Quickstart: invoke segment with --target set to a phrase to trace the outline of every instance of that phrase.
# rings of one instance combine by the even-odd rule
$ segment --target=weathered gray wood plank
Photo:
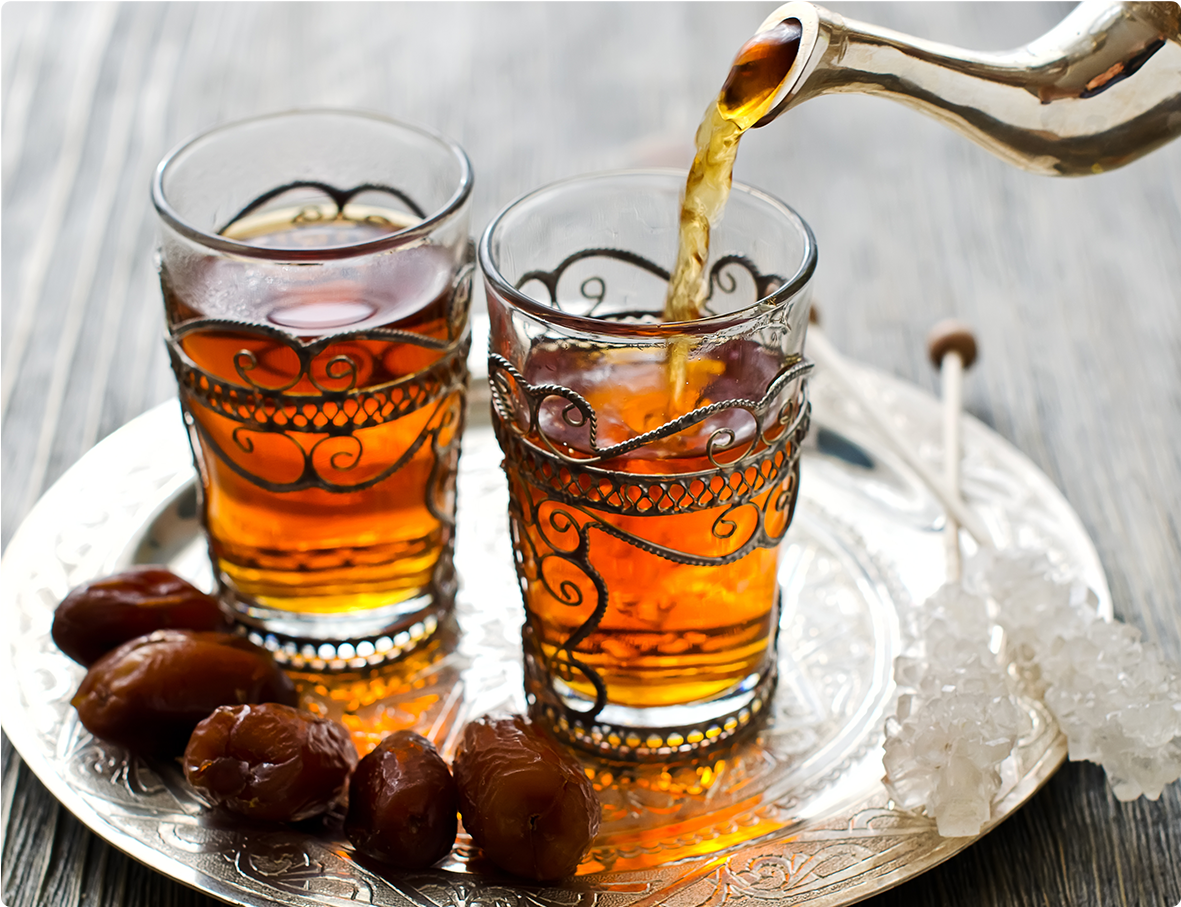
[[[175,391],[160,338],[163,326],[152,258],[154,222],[146,189],[155,163],[175,142],[216,123],[297,105],[363,107],[430,124],[464,143],[475,166],[474,229],[517,194],[566,175],[614,167],[688,164],[693,130],[738,46],[774,3],[150,3],[9,3],[0,8],[3,206],[0,332],[4,392],[0,541],[6,543],[34,499],[98,439]],[[1181,142],[1118,172],[1068,182],[1020,174],[910,110],[870,98],[818,98],[744,141],[736,176],[785,198],[813,225],[822,249],[817,291],[830,337],[847,353],[934,390],[923,337],[934,320],[954,314],[977,327],[983,355],[966,382],[969,409],[1032,458],[1062,489],[1097,543],[1119,614],[1181,661],[1181,210]],[[1158,802],[1116,803],[1099,769],[1070,764],[1005,825],[943,866],[868,903],[879,905],[1175,905],[1181,898],[1181,793],[1174,784]],[[45,791],[4,740],[4,902],[14,905],[168,907],[214,903],[120,855],[88,832]],[[984,49],[1018,46],[1060,20],[1070,3],[832,3],[836,11],[925,37]]]

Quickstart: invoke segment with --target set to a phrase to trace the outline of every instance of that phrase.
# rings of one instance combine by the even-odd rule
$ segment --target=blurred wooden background
[[[154,165],[176,142],[218,123],[301,105],[360,107],[432,125],[465,145],[476,171],[472,229],[478,233],[498,208],[524,191],[569,174],[637,165],[688,166],[693,131],[739,46],[776,3],[6,3],[0,11],[2,86],[2,539],[5,544],[39,494],[95,442],[176,390],[162,343],[163,320],[153,264],[154,222],[147,189]],[[908,109],[862,96],[816,99],[744,141],[735,176],[781,196],[812,224],[822,250],[816,290],[829,335],[846,353],[934,390],[923,337],[935,320],[954,315],[975,325],[983,352],[966,385],[968,409],[1030,456],[1064,492],[1096,542],[1121,617],[1181,659],[1181,142],[1111,174],[1069,181],[1024,175]],[[1117,803],[1097,767],[1071,764],[1007,823],[950,862],[867,903],[875,905],[1137,905],[1171,907],[1181,901],[1181,785],[1172,785],[1158,802]],[[173,907],[214,903],[114,851],[74,820],[46,791],[3,740],[3,901],[13,907]],[[977,50],[1015,47],[1043,33],[1070,10],[1070,3],[829,3],[840,14]]]

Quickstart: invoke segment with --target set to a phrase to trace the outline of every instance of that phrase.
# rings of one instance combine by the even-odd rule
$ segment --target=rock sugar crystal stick
[[[1005,671],[990,648],[986,600],[966,592],[958,582],[944,585],[920,607],[918,635],[905,653],[894,660],[894,675],[900,691],[896,714],[887,720],[884,753],[885,783],[892,799],[906,809],[924,809],[935,821],[940,835],[950,837],[976,836],[991,819],[991,804],[1001,785],[1000,765],[1011,753],[1019,736],[1029,730],[1030,718],[1014,701]]]
[[[1080,586],[1056,581],[1049,560],[1042,553],[1010,550],[998,553],[982,552],[970,565],[970,575],[978,587],[997,603],[997,620],[1006,630],[1006,646],[1021,667],[1038,676],[1046,703],[1069,740],[1069,758],[1102,764],[1118,800],[1158,799],[1165,785],[1181,779],[1181,666],[1169,661],[1157,644],[1142,639],[1140,631],[1119,621],[1105,621],[1098,613],[1094,595]]]

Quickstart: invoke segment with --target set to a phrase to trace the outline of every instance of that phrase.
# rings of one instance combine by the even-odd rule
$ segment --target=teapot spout
[[[1181,6],[1174,2],[1083,2],[1053,30],[1017,50],[992,53],[971,51],[916,38],[842,17],[815,4],[792,0],[768,15],[759,32],[792,18],[800,22],[802,36],[798,58],[780,86],[775,107],[756,125],[763,126],[809,98],[832,93],[867,93],[891,98],[931,116],[1014,165],[1039,174],[1077,176],[1113,170],[1159,147],[1181,133]]]

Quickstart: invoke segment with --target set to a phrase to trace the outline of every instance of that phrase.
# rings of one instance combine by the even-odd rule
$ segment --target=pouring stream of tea
[[[740,49],[716,101],[710,105],[696,135],[697,152],[688,176],[681,209],[678,254],[669,282],[663,315],[665,322],[690,321],[701,317],[708,290],[705,278],[711,227],[717,222],[729,196],[740,136],[770,111],[778,91],[798,54],[802,30],[797,20],[787,20],[750,38]],[[688,411],[694,401],[686,401],[688,345],[687,338],[675,338],[669,342],[668,358],[671,401],[676,412]]]

